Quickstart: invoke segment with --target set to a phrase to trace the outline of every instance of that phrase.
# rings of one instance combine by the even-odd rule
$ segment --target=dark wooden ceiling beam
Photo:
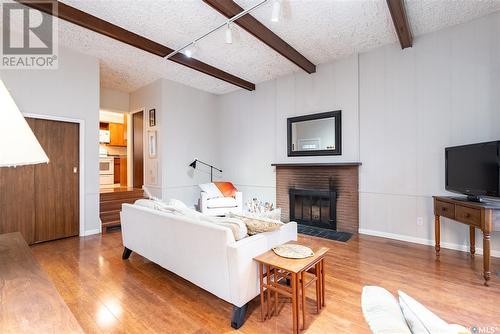
[[[234,22],[261,41],[286,58],[310,74],[316,72],[316,66],[300,53],[288,44],[259,21],[249,14],[246,14]],[[245,10],[232,0],[202,0],[223,15],[230,18]]]
[[[387,2],[397,35],[401,45],[402,49],[412,47],[413,39],[408,21],[404,4],[404,0],[387,0]]]
[[[93,31],[161,57],[165,57],[175,50],[163,45],[92,15],[58,1],[54,0],[53,3],[58,6],[57,13],[57,17],[64,20]],[[179,53],[169,58],[169,60],[240,87],[251,91],[255,89],[255,84],[247,81],[207,64],[193,58],[190,58],[181,53]],[[53,15],[51,3],[46,2],[39,2],[27,0],[15,0],[20,3],[48,14]]]

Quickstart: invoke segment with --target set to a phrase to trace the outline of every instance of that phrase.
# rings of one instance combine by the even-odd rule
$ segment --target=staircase
[[[100,217],[103,231],[113,227],[117,227],[121,225],[120,218],[120,212],[123,203],[134,203],[138,199],[144,198],[144,192],[142,189],[126,188],[118,188],[107,191],[101,191],[100,196]]]

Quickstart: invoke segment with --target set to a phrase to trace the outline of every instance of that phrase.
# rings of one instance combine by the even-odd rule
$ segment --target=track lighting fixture
[[[232,32],[230,27],[230,23],[228,23],[225,31],[225,40],[227,44],[232,44]]]
[[[192,41],[168,54],[165,58],[167,59],[171,57],[180,52],[184,52],[185,56],[190,58],[194,56],[195,50],[195,46],[196,42],[202,39],[211,34],[222,27],[226,26],[225,35],[225,42],[228,44],[232,44],[232,32],[230,24],[238,19],[256,9],[264,4],[270,0],[261,0],[251,7],[235,15],[225,22],[218,25],[207,32],[198,37]],[[279,22],[281,13],[281,0],[273,0],[272,12],[271,19],[272,22]]]
[[[279,22],[281,9],[281,4],[280,0],[274,0],[272,9],[271,20],[273,22]]]

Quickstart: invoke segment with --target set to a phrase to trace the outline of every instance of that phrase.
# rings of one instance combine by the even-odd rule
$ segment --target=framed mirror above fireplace
[[[333,111],[294,117],[287,119],[287,131],[288,153],[288,157],[299,156],[316,156],[341,155],[341,110]]]

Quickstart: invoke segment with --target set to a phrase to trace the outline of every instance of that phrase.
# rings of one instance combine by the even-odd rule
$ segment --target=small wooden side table
[[[325,276],[324,263],[324,258],[329,249],[324,247],[317,249],[313,249],[315,255],[304,259],[291,259],[278,256],[271,250],[253,259],[258,262],[260,290],[261,312],[261,320],[263,321],[273,315],[277,315],[278,305],[278,293],[292,298],[292,313],[293,333],[299,333],[299,313],[302,312],[302,329],[305,329],[305,288],[314,282],[316,285],[316,304],[318,312],[325,305],[324,280]],[[290,287],[279,282],[290,279],[291,283]],[[312,279],[307,282],[307,273],[312,274]],[[274,303],[270,300],[274,291]]]

